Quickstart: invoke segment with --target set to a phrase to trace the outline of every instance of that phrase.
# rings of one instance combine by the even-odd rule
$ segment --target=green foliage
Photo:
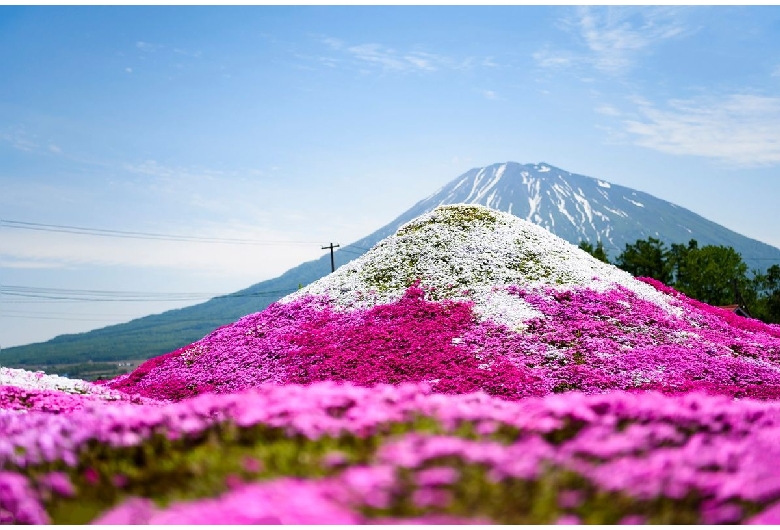
[[[708,245],[700,248],[689,248],[683,254],[683,261],[681,265],[681,276],[677,278],[674,285],[676,289],[694,298],[712,305],[726,305],[736,303],[744,304],[745,300],[740,300],[740,296],[746,294],[750,291],[750,283],[747,276],[748,269],[741,256],[733,248],[729,247]]]
[[[605,250],[603,244],[601,240],[598,241],[595,249],[592,244],[587,241],[583,240],[579,243],[578,247],[597,259],[605,263],[610,263]]]
[[[637,277],[650,277],[667,284],[672,281],[672,272],[670,264],[667,259],[668,250],[663,242],[650,236],[647,240],[638,240],[633,244],[626,244],[625,249],[617,258],[615,265]]]
[[[753,285],[758,295],[755,305],[752,309],[751,314],[767,322],[774,323],[780,323],[780,265],[773,265],[764,273],[758,273],[754,275]]]
[[[648,276],[660,280],[691,297],[709,304],[719,306],[737,304],[747,309],[752,316],[771,323],[780,323],[780,265],[772,265],[764,272],[754,270],[749,276],[748,268],[741,255],[731,247],[720,245],[708,245],[700,247],[694,238],[686,244],[672,244],[668,250],[660,240],[649,238],[626,246],[626,250],[618,257],[615,265],[637,276]],[[593,248],[588,242],[581,242],[579,247],[592,254]]]

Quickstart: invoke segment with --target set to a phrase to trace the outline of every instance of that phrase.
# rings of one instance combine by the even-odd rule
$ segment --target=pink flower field
[[[265,309],[219,329],[195,343],[142,364],[135,372],[98,385],[0,367],[0,522],[44,524],[479,524],[626,523],[707,524],[780,522],[780,348],[780,326],[766,325],[693,300],[651,279],[638,280],[525,221],[478,205],[440,207],[408,224],[360,258]]]

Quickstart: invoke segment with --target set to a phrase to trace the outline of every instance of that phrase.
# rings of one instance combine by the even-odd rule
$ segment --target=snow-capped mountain
[[[780,249],[741,235],[681,207],[642,192],[593,178],[568,172],[545,163],[525,164],[506,162],[469,170],[414,206],[384,227],[349,245],[344,245],[335,252],[335,264],[340,267],[364,254],[380,241],[394,234],[401,226],[441,205],[462,203],[486,205],[532,222],[575,245],[583,240],[603,242],[610,258],[614,260],[626,244],[652,236],[668,243],[685,243],[694,238],[702,245],[722,245],[732,247],[740,253],[750,268],[764,270],[774,263],[780,263]],[[213,299],[201,304],[146,317],[82,334],[57,337],[47,342],[4,349],[0,363],[11,366],[39,363],[71,362],[75,350],[83,360],[117,360],[146,358],[173,350],[197,339],[218,326],[232,322],[240,317],[263,309],[276,300],[330,273],[330,253],[317,260],[304,263],[273,279],[258,283],[234,294]],[[150,336],[155,336],[155,347],[150,347],[143,341]]]
[[[694,238],[702,245],[710,244],[731,246],[741,253],[749,266],[764,269],[773,262],[780,262],[780,249],[740,235],[683,208],[643,192],[594,178],[568,172],[545,163],[529,164],[507,162],[472,169],[444,186],[403,214],[387,227],[391,233],[399,225],[440,205],[462,203],[479,204],[507,212],[541,226],[575,245],[584,239],[594,244],[601,240],[611,258],[615,258],[628,244],[649,237],[655,237],[667,243],[685,243]],[[371,242],[373,234],[363,243]],[[382,235],[390,235],[382,228]]]

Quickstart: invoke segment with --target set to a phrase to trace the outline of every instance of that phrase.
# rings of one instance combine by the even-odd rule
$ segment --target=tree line
[[[612,264],[634,275],[654,278],[697,300],[716,306],[739,304],[753,317],[769,323],[780,323],[780,265],[774,264],[764,271],[756,269],[749,271],[740,254],[731,247],[711,245],[700,246],[694,238],[686,244],[673,244],[669,247],[659,239],[649,237],[626,245],[614,262],[610,262],[600,240],[595,247],[589,242],[581,241],[578,247],[601,261]]]

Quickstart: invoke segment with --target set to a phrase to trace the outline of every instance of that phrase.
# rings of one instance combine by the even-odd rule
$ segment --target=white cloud
[[[146,52],[154,52],[163,47],[163,46],[142,41],[136,41],[136,47],[140,50]]]
[[[681,37],[692,32],[681,20],[682,9],[666,7],[602,7],[596,8],[582,6],[577,8],[575,16],[562,21],[562,27],[577,34],[586,48],[583,52],[574,52],[567,50],[552,50],[548,47],[534,53],[533,57],[539,66],[546,68],[556,68],[567,67],[578,64],[585,64],[610,75],[620,75],[629,71],[635,64],[639,55],[667,40]]]
[[[580,33],[590,51],[593,65],[600,70],[614,74],[623,73],[633,66],[636,54],[661,42],[685,34],[687,29],[679,22],[679,10],[664,8],[620,8],[610,7],[597,11],[588,7],[579,7],[578,12]]]
[[[398,56],[395,50],[381,46],[380,44],[365,44],[349,47],[346,51],[350,53],[356,59],[369,63],[380,66],[385,69],[394,70],[407,70],[413,68],[415,64],[406,61]]]
[[[62,149],[58,146],[54,144],[50,144],[48,147],[49,151],[56,154],[62,154]]]
[[[341,50],[344,46],[344,42],[338,39],[332,38],[325,38],[321,41],[325,44],[336,50]]]
[[[570,66],[574,61],[574,56],[568,52],[556,51],[552,51],[548,49],[544,49],[533,53],[532,56],[538,65],[544,68],[558,68]]]
[[[183,55],[196,58],[200,58],[201,56],[201,52],[199,51],[189,51],[184,49],[178,48],[174,48],[173,50],[175,54]]]
[[[778,65],[774,70],[771,75],[773,77],[780,77],[780,65]]]
[[[485,98],[489,100],[494,100],[498,99],[497,93],[491,90],[482,90],[482,93]]]
[[[3,141],[10,143],[13,148],[25,152],[32,152],[37,150],[39,146],[37,142],[29,135],[22,130],[18,130],[12,132],[3,134],[0,137]]]
[[[338,66],[340,62],[341,61],[337,59],[332,57],[324,56],[320,56],[319,58],[318,56],[318,61],[325,66],[332,68],[334,68]]]
[[[669,154],[701,156],[719,160],[731,165],[749,167],[780,164],[780,98],[745,94],[734,94],[720,97],[703,97],[686,100],[670,100],[665,109],[660,109],[644,100],[638,99],[638,118],[624,121],[624,127],[638,145]]]
[[[127,67],[126,69],[125,67],[125,72],[128,73],[132,73],[133,71],[133,69],[129,67]]]
[[[432,61],[430,57],[426,57],[421,54],[412,54],[404,56],[404,59],[410,63],[415,67],[422,70],[436,70],[436,68],[432,65]]]
[[[349,65],[356,67],[362,73],[366,74],[376,70],[400,72],[420,72],[444,70],[462,70],[471,68],[476,64],[480,64],[484,67],[495,67],[499,65],[493,61],[491,57],[478,62],[472,57],[458,60],[445,56],[419,50],[410,50],[400,51],[378,43],[366,43],[354,45],[349,45],[340,39],[330,38],[324,38],[319,41],[329,47],[333,54],[328,56],[315,57],[317,61],[326,66],[331,67]],[[336,58],[332,55],[344,55],[344,60]]]
[[[603,104],[596,108],[595,107],[595,111],[600,114],[613,117],[621,116],[620,110],[619,112],[615,107],[605,104]]]

